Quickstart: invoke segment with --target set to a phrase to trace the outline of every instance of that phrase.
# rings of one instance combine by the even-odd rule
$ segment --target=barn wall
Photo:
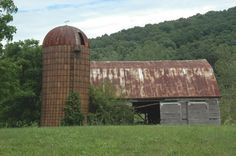
[[[160,104],[160,112],[161,124],[215,124],[219,125],[220,123],[220,115],[219,104],[218,99],[190,99],[178,99],[178,100],[170,102],[166,101],[161,101]]]
[[[221,122],[220,113],[219,103],[219,100],[215,99],[212,99],[208,101],[209,105],[209,123],[212,124],[218,124],[218,126]]]

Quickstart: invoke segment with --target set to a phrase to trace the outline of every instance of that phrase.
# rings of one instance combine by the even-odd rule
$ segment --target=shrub
[[[70,92],[68,97],[67,97],[65,106],[64,111],[64,117],[62,121],[62,125],[68,125],[66,126],[77,125],[82,125],[82,124],[84,117],[80,110],[80,97],[78,93],[74,92]]]
[[[117,97],[115,93],[115,89],[113,87],[110,83],[106,82],[99,86],[92,86],[90,87],[89,96],[89,111],[90,113],[88,117],[88,123],[92,125],[107,125],[128,124],[133,124],[134,112],[132,108],[128,103],[127,101],[123,100],[121,100],[121,97]]]

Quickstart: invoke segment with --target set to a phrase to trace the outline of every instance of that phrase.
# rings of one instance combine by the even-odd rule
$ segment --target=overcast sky
[[[96,37],[105,34],[110,34],[118,31],[136,26],[143,26],[150,23],[157,23],[165,21],[177,19],[183,17],[188,17],[199,13],[203,14],[211,10],[222,10],[227,9],[236,5],[236,0],[26,0],[14,0],[19,10],[14,16],[14,21],[12,24],[17,27],[17,32],[14,36],[14,41],[22,40],[31,38],[42,41],[48,31],[57,26],[65,25],[65,21],[70,20],[68,24],[76,27],[82,30],[90,38]]]

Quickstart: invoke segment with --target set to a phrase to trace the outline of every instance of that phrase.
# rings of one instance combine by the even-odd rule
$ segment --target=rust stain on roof
[[[96,85],[101,84],[106,81],[110,81],[114,86],[116,90],[117,95],[122,95],[128,99],[148,99],[175,98],[202,97],[220,97],[220,94],[216,79],[212,68],[209,63],[205,60],[168,60],[166,61],[91,61],[90,77],[90,81],[92,85]]]

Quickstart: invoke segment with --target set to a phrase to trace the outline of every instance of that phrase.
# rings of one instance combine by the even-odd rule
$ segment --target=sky
[[[90,38],[94,38],[106,34],[110,34],[125,29],[131,28],[135,26],[144,26],[147,24],[152,24],[192,16],[198,13],[204,14],[205,13],[212,10],[216,11],[223,10],[236,6],[236,0],[14,0],[15,5],[18,7],[18,12],[14,16],[14,21],[10,24],[16,26],[17,32],[14,36],[14,41],[29,39],[34,39],[39,40],[42,44],[43,39],[49,31],[55,27],[67,24],[68,25],[74,26],[80,29]],[[70,21],[66,23],[65,21]]]

